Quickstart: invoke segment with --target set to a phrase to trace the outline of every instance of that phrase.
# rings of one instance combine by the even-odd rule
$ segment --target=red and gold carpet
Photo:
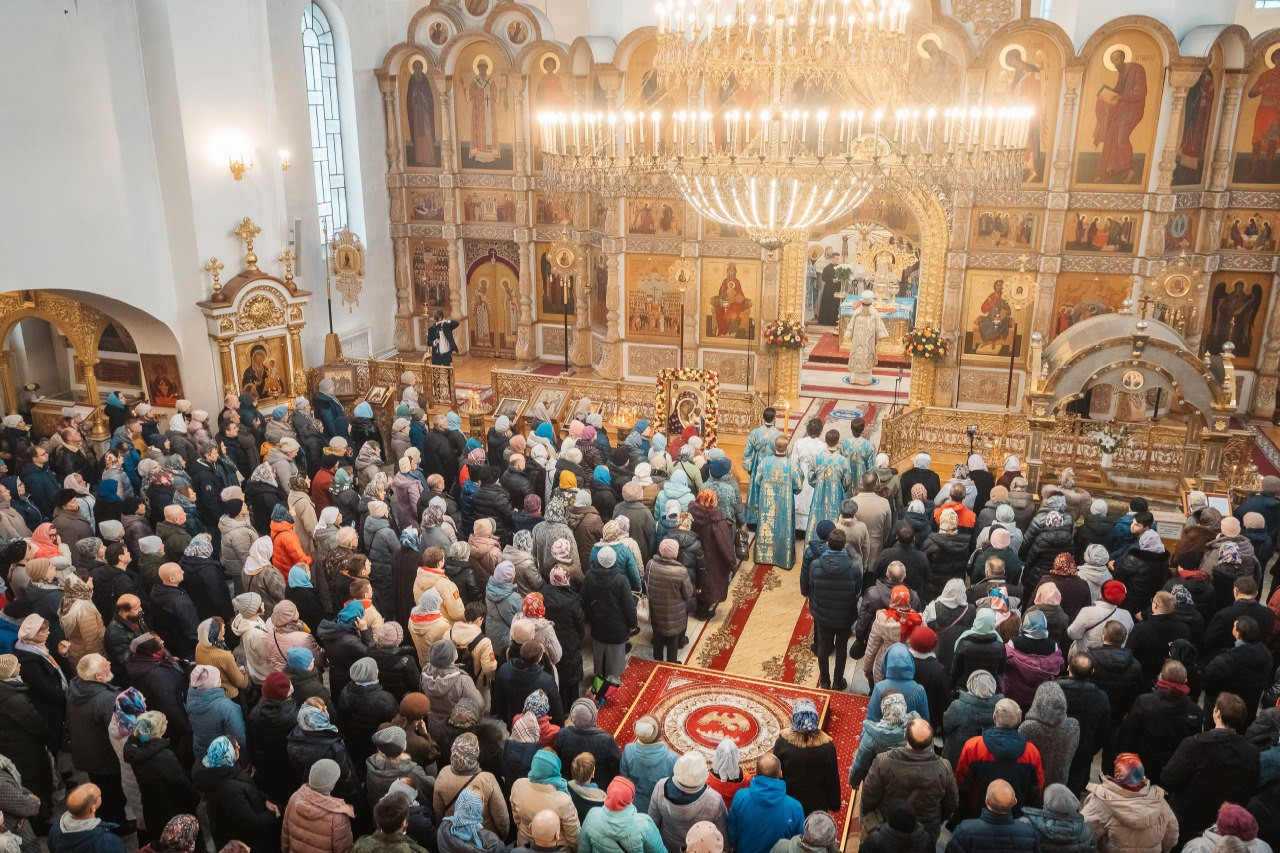
[[[750,776],[757,758],[771,750],[778,736],[789,728],[792,703],[804,697],[813,700],[818,709],[822,727],[835,741],[841,776],[843,806],[836,819],[844,840],[857,836],[856,802],[847,782],[847,772],[857,748],[865,716],[866,697],[747,677],[695,667],[632,658],[623,676],[622,685],[601,708],[598,725],[613,732],[620,745],[632,742],[634,721],[647,714],[659,720],[663,740],[677,752],[700,751],[710,760],[719,741],[728,736],[739,745],[744,771]]]

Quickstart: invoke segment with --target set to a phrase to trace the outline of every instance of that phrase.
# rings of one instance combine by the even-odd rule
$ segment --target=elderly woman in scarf
[[[48,746],[55,756],[60,748],[66,709],[66,694],[68,683],[58,659],[65,655],[68,647],[65,640],[57,643],[58,658],[47,648],[50,637],[50,621],[36,612],[25,618],[19,626],[13,652],[18,661],[22,683],[28,687],[28,698],[48,724],[49,732]]]
[[[58,609],[58,618],[64,635],[69,645],[67,656],[73,667],[87,654],[105,654],[104,638],[105,629],[102,619],[92,599],[92,581],[86,582],[73,573],[63,581],[63,594]]]
[[[898,585],[891,590],[889,606],[878,612],[872,625],[863,659],[863,669],[869,683],[873,684],[884,677],[884,657],[893,644],[906,641],[914,629],[922,624],[922,616],[911,608],[911,592],[906,586]]]
[[[564,506],[552,503],[548,505],[542,522],[535,526],[533,533],[534,557],[540,570],[547,576],[554,566],[563,562],[569,563],[571,577],[579,581],[583,578],[584,569],[581,565],[577,548],[572,546],[575,540],[573,531],[567,524]],[[557,558],[554,551],[555,542],[566,539],[571,549],[567,561]]]
[[[298,607],[292,601],[284,600],[275,604],[271,612],[268,628],[270,636],[269,654],[272,670],[283,671],[286,665],[286,656],[291,648],[305,648],[311,652],[316,662],[317,667],[322,669],[325,665],[324,651],[301,619]]]
[[[779,760],[788,795],[798,800],[807,812],[826,810],[837,811],[841,805],[841,790],[835,745],[830,736],[820,730],[816,706],[811,699],[801,699],[794,702],[790,728],[775,741],[772,751]]]
[[[942,731],[945,737],[943,755],[953,766],[957,764],[965,743],[971,738],[980,735],[983,730],[993,725],[993,714],[996,703],[1005,697],[999,693],[996,678],[984,669],[977,669],[970,674],[956,697],[944,712]]]
[[[480,799],[483,817],[482,822],[485,829],[503,837],[509,833],[511,817],[501,786],[493,774],[481,768],[479,740],[474,733],[466,732],[456,737],[451,747],[449,764],[441,769],[436,779],[433,795],[433,808],[437,819],[446,819],[455,814],[457,800],[462,791],[467,790],[477,795]]]
[[[279,827],[276,814],[268,808],[267,795],[256,785],[247,768],[238,764],[239,745],[221,735],[211,743],[201,763],[192,770],[193,783],[203,794],[214,844],[221,848],[237,837],[252,845],[252,849],[270,849],[279,841]]]
[[[568,785],[562,774],[561,760],[553,751],[541,750],[533,756],[528,776],[513,783],[510,797],[512,818],[517,828],[517,843],[527,845],[532,843],[532,824],[535,816],[543,810],[551,810],[559,816],[561,837],[570,849],[576,849],[580,827],[576,809],[568,792]]]
[[[1123,606],[1131,615],[1136,615],[1149,608],[1155,593],[1161,589],[1168,578],[1168,555],[1159,534],[1153,529],[1146,529],[1140,534],[1136,547],[1128,546],[1112,563],[1111,568],[1114,578],[1124,583],[1128,593]],[[1229,519],[1223,519],[1224,527]],[[1205,552],[1207,558],[1211,552]]]
[[[995,610],[989,607],[981,607],[976,613],[971,627],[960,634],[955,643],[951,672],[953,684],[964,683],[974,671],[984,670],[998,676],[1003,670],[1007,654],[1004,643],[996,629],[1000,618]]]
[[[501,853],[509,849],[498,836],[484,826],[484,805],[479,795],[469,788],[464,788],[458,796],[452,808],[454,813],[443,819],[437,838],[439,853]]]
[[[906,700],[901,693],[889,693],[880,699],[880,719],[874,722],[868,721],[864,725],[860,741],[849,771],[849,784],[854,788],[858,788],[866,777],[876,756],[895,748],[905,746],[905,730],[909,722],[920,717],[913,711],[908,711]]]
[[[725,803],[726,809],[730,808],[737,792],[749,785],[749,778],[742,772],[740,751],[736,741],[725,736],[718,744],[711,761],[711,771],[707,779],[707,785],[720,794]]]
[[[313,697],[300,707],[297,714],[297,725],[289,736],[287,749],[289,757],[299,778],[307,778],[317,761],[324,759],[332,760],[339,768],[339,778],[332,790],[332,796],[345,800],[349,804],[356,805],[360,796],[359,782],[344,742],[322,700]]]
[[[1034,598],[1040,590],[1048,586],[1055,586],[1060,596],[1060,602],[1068,622],[1073,621],[1080,611],[1092,603],[1092,594],[1088,582],[1079,576],[1074,558],[1070,552],[1061,552],[1055,557],[1052,569],[1040,581],[1030,596]]]
[[[964,487],[965,493],[962,503],[968,510],[973,510],[978,494],[977,486],[972,479],[968,465],[958,463],[954,467],[952,477],[940,487],[934,498],[934,506],[941,506],[950,500],[950,492],[953,485],[959,484]]]
[[[1050,636],[1047,618],[1043,612],[1030,610],[1024,618],[1019,635],[1006,644],[1008,657],[1002,674],[1001,687],[1005,696],[1017,702],[1025,714],[1030,707],[1039,685],[1056,677],[1063,668],[1063,656],[1057,642]]]
[[[623,443],[629,450],[633,466],[647,461],[650,450],[652,445],[647,435],[650,429],[649,421],[645,419],[639,419],[634,425],[632,430]]]
[[[112,718],[107,726],[109,740],[120,765],[121,775],[121,784],[130,810],[141,822],[143,809],[140,789],[132,766],[124,757],[124,746],[135,730],[139,716],[147,711],[145,697],[135,688],[130,687],[118,694],[115,699]]]
[[[141,849],[150,853],[195,853],[196,847],[200,840],[200,825],[196,817],[190,814],[181,814],[173,817],[165,826],[158,839]]]
[[[239,705],[229,699],[221,688],[221,679],[218,669],[207,665],[197,665],[191,670],[186,702],[186,707],[192,730],[192,751],[197,760],[202,759],[210,744],[221,734],[230,737],[237,743],[245,742],[246,731],[242,711]]]
[[[504,547],[501,553],[503,559],[511,562],[516,569],[516,583],[522,595],[541,589],[544,584],[544,579],[533,556],[533,536],[531,531],[521,530],[514,533],[512,544]]]
[[[195,660],[197,664],[210,666],[218,670],[224,692],[229,699],[236,699],[241,691],[249,686],[248,677],[231,652],[227,649],[225,624],[220,617],[213,617],[200,623],[197,629],[197,644],[195,654]]]
[[[968,601],[965,583],[960,577],[948,580],[940,595],[926,606],[922,613],[922,623],[934,630],[937,636],[937,645],[936,649],[938,658],[949,671],[952,663],[955,645],[960,634],[972,625],[977,610],[976,606]]]

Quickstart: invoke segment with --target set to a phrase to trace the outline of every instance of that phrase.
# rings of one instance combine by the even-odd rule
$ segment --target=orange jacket
[[[295,531],[292,523],[272,521],[270,525],[270,535],[273,542],[273,550],[272,563],[286,578],[292,566],[298,563],[303,563],[310,566],[313,559],[303,550],[300,540]]]

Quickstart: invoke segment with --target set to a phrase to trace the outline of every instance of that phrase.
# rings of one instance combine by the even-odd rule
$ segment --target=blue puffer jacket
[[[666,849],[659,830],[653,820],[646,814],[638,813],[635,805],[629,805],[618,812],[602,807],[592,809],[582,824],[577,847],[578,853],[665,853]]]
[[[801,834],[805,817],[804,810],[799,802],[787,794],[784,780],[757,775],[753,777],[748,787],[740,790],[735,794],[728,818],[729,833],[738,853],[768,853],[777,842]]]
[[[671,775],[679,755],[661,742],[646,744],[634,742],[627,745],[624,749],[619,772],[632,782],[636,789],[634,802],[637,809],[647,814],[651,795],[656,784],[662,779]]]
[[[864,725],[857,750],[849,772],[849,781],[851,786],[856,788],[863,782],[871,767],[873,760],[879,755],[897,747],[905,746],[905,730],[907,723],[919,717],[914,713],[909,712],[901,725],[894,725],[882,720],[877,722],[868,722]]]
[[[946,848],[947,853],[1004,853],[1040,853],[1041,845],[1035,830],[1029,823],[1014,820],[1010,815],[993,813],[983,808],[980,818],[963,821],[954,833]]]
[[[225,735],[238,744],[245,743],[246,734],[242,711],[236,703],[228,698],[221,687],[205,688],[188,687],[186,707],[192,731],[192,748],[197,763],[203,758],[209,746],[217,737]]]
[[[611,543],[599,542],[592,546],[590,554],[590,561],[592,565],[598,565],[597,554],[602,547],[609,547],[613,549],[616,555],[615,570],[626,577],[631,588],[635,592],[641,591],[642,587],[641,577],[636,562],[634,554],[628,546],[622,543]]]
[[[810,563],[806,573],[803,565],[800,581],[801,593],[808,598],[811,613],[816,624],[831,631],[851,631],[858,616],[858,609],[862,580],[862,572],[846,549],[835,551],[828,549]]]
[[[907,646],[902,643],[894,643],[886,653],[884,665],[884,678],[876,684],[870,697],[866,715],[867,722],[878,722],[881,718],[881,701],[885,692],[892,690],[903,694],[909,712],[914,712],[924,719],[929,719],[929,706],[926,692],[923,686],[914,681],[915,663]]]

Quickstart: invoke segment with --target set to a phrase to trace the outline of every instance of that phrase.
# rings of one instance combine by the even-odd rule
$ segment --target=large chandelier
[[[1021,181],[1030,110],[910,105],[905,84],[908,51],[906,4],[897,0],[715,0],[659,6],[659,41],[654,68],[655,91],[639,92],[645,102],[624,104],[618,111],[539,114],[544,172],[551,190],[596,192],[607,195],[680,194],[701,216],[742,229],[765,248],[776,249],[853,209],[876,188],[893,182],[939,190],[1016,187]]]

